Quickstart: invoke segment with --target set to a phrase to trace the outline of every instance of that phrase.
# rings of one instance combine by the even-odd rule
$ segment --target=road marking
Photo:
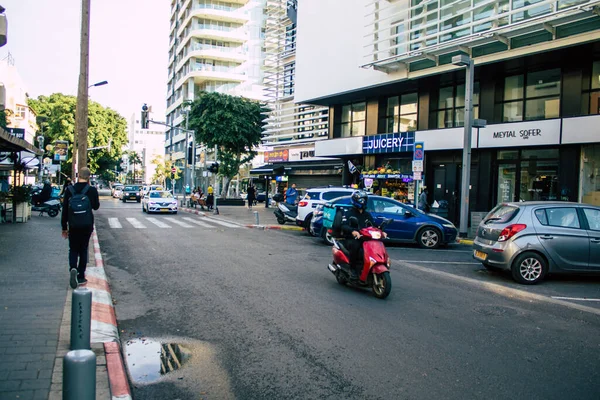
[[[451,261],[426,261],[408,260],[404,260],[414,263],[422,263],[441,264],[453,264],[472,265],[481,265],[481,263],[477,262],[471,262]]]
[[[554,298],[547,296],[532,293],[522,290],[512,288],[501,285],[462,276],[405,262],[400,261],[399,264],[411,269],[444,277],[450,279],[465,282],[505,297],[510,298],[516,298],[528,301],[538,301],[562,306],[597,315],[600,315],[600,308],[596,308]]]
[[[564,300],[583,301],[600,302],[600,299],[592,298],[584,298],[568,297],[552,296],[553,299]]]
[[[192,218],[186,217],[183,218],[183,219],[190,222],[206,228],[214,228],[214,226],[208,224],[198,220]]]
[[[184,222],[180,221],[176,219],[170,219],[169,221],[185,228],[192,228],[192,225],[190,225]]]
[[[126,218],[126,220],[135,228],[140,229],[144,229],[147,227],[135,218]]]
[[[233,228],[238,228],[239,226],[240,225],[236,225],[226,222],[212,218],[209,219],[211,223],[215,223],[226,227]]]
[[[122,226],[118,220],[118,218],[108,218],[108,221],[111,228],[114,228],[118,229],[123,227]]]
[[[171,228],[171,226],[156,219],[157,218],[152,218],[148,217],[146,219],[150,222],[157,226],[161,228]]]

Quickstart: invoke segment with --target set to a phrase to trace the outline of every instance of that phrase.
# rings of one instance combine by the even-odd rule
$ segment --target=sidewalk
[[[20,224],[0,224],[0,399],[62,399],[62,363],[64,355],[69,351],[70,339],[71,290],[68,283],[68,269],[67,258],[68,242],[61,238],[60,218],[40,217],[34,214],[28,223]],[[109,380],[106,356],[108,352],[108,364],[113,364],[113,377],[118,370],[113,347],[118,344],[114,335],[98,337],[98,320],[105,316],[96,306],[97,294],[93,292],[92,331],[92,348],[97,356],[96,399],[111,399],[111,385],[114,379]],[[97,257],[91,240],[88,273],[90,290],[94,291],[94,281],[107,290],[108,284],[93,277],[99,274],[103,274],[103,270],[95,266]],[[125,376],[122,370],[116,382],[122,382]],[[117,361],[122,362],[119,352]],[[116,331],[115,325],[109,332]]]

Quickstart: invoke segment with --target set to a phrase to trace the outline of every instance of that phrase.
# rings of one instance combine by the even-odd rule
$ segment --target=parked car
[[[126,185],[123,190],[121,195],[121,199],[124,203],[128,200],[134,200],[138,202],[138,204],[141,200],[141,193],[140,186],[136,185]]]
[[[121,197],[124,186],[122,185],[114,185],[112,189],[112,196],[119,199]]]
[[[307,190],[305,195],[301,197],[298,206],[298,214],[296,218],[296,225],[303,227],[311,234],[310,224],[316,207],[320,204],[324,204],[331,200],[335,199],[342,196],[347,196],[353,193],[356,189],[337,187],[329,187],[325,188],[312,188]]]
[[[431,214],[427,214],[411,206],[389,198],[381,196],[369,195],[367,203],[367,211],[371,213],[377,225],[385,219],[394,220],[385,229],[389,239],[393,242],[404,243],[416,243],[425,248],[435,248],[455,241],[458,233],[456,227],[449,221],[441,217]],[[313,233],[319,235],[326,244],[332,244],[330,233],[322,224],[322,209],[325,205],[319,205],[312,219],[310,228]],[[351,196],[345,196],[333,200],[327,204],[331,206],[347,208],[351,207]]]
[[[519,202],[498,204],[479,225],[474,243],[473,257],[482,262],[485,267],[492,270],[510,270],[514,280],[523,284],[535,284],[541,282],[548,273],[571,273],[600,272],[600,207],[580,203],[558,202]]]
[[[178,209],[178,203],[176,198],[168,191],[149,191],[147,195],[142,199],[142,211],[147,213],[156,212],[169,212],[177,215]]]

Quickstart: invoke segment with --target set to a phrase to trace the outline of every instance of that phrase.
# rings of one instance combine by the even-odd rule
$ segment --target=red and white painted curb
[[[95,262],[95,266],[89,266],[86,270],[86,278],[88,282],[85,287],[92,292],[91,343],[103,343],[105,351],[112,400],[130,400],[132,397],[121,353],[116,317],[109,285],[105,271],[97,234],[94,229],[92,236]]]

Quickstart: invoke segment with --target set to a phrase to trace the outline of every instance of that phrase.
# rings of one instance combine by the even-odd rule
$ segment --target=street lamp
[[[88,87],[88,88],[101,86],[109,84],[108,83],[108,81],[102,81],[97,83],[96,83],[89,86]]]
[[[460,216],[459,237],[466,238],[468,230],[469,196],[470,182],[471,154],[471,142],[473,118],[473,107],[472,103],[474,80],[474,64],[472,59],[468,56],[464,54],[460,54],[452,57],[452,64],[457,66],[466,67],[465,101],[464,116],[464,134],[462,164],[462,175],[461,200]]]

